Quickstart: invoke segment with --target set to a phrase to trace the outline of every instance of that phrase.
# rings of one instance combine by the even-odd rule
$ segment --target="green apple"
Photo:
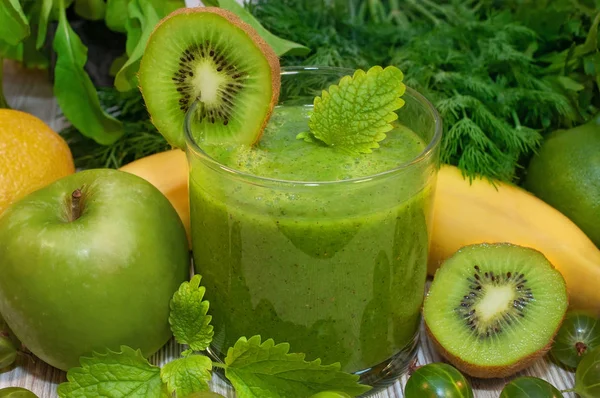
[[[79,365],[79,358],[94,351],[119,350],[120,344],[140,349],[145,356],[153,354],[167,342],[171,335],[168,322],[170,299],[181,283],[189,278],[189,251],[184,227],[170,202],[150,183],[134,175],[116,170],[98,169],[75,173],[33,193],[10,206],[0,217],[0,312],[16,336],[32,353],[51,365],[63,370]]]

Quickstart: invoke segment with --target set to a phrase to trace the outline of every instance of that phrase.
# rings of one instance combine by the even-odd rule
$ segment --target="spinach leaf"
[[[128,16],[128,6],[129,0],[108,0],[107,3],[105,17],[105,21],[108,28],[114,31],[125,33],[126,31],[126,23]]]
[[[122,123],[102,111],[96,90],[84,68],[87,58],[87,49],[70,26],[67,20],[64,0],[59,0],[59,23],[53,43],[53,47],[57,54],[55,73],[54,93],[65,117],[84,135],[93,139],[100,144],[108,145],[116,141],[124,133]]]
[[[39,14],[37,35],[36,44],[36,48],[39,49],[44,45],[46,39],[48,22],[53,5],[53,0],[42,0]]]
[[[91,20],[100,20],[104,18],[106,10],[106,4],[104,0],[75,0],[75,12],[80,16],[86,19]]]
[[[30,34],[29,24],[18,0],[0,0],[0,37],[9,44],[13,45],[17,44]]]
[[[127,91],[137,87],[137,74],[142,56],[148,39],[155,26],[159,21],[159,17],[151,2],[140,0],[132,0],[128,6],[129,17],[132,21],[128,23],[128,31],[127,50],[129,58],[117,74],[115,78],[115,87],[120,91]],[[133,40],[130,40],[129,33],[133,37],[139,35],[137,42],[132,49]]]
[[[206,0],[202,2],[208,6],[218,6],[234,13],[241,19],[253,27],[259,34],[273,49],[278,56],[291,55],[303,56],[309,53],[310,49],[300,44],[283,39],[273,34],[262,26],[258,20],[254,16],[235,0]]]

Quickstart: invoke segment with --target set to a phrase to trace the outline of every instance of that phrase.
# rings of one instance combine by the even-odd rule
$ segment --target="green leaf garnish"
[[[194,275],[190,282],[184,282],[173,296],[170,305],[171,310],[169,320],[172,331],[177,341],[181,344],[187,344],[194,351],[201,351],[206,349],[211,342],[214,334],[213,327],[210,323],[212,317],[207,314],[209,306],[209,301],[202,300],[205,293],[205,288],[200,285],[201,275]]]
[[[226,367],[225,374],[234,387],[239,398],[276,398],[280,397],[293,398],[305,398],[322,391],[335,390],[356,396],[369,391],[370,387],[358,383],[358,376],[340,371],[340,364],[322,365],[320,359],[309,362],[304,360],[305,354],[289,353],[290,345],[286,343],[276,345],[271,338],[261,343],[261,336],[254,336],[249,339],[243,337],[239,339],[233,347],[229,349],[225,361]]]
[[[166,364],[161,370],[160,375],[162,380],[167,386],[169,393],[175,392],[177,397],[185,397],[195,392],[209,391],[208,383],[211,379],[212,362],[208,357],[201,355],[191,355],[186,357],[180,358]]]
[[[403,74],[398,68],[391,66],[384,68],[376,66],[367,71],[357,70],[352,77],[348,76],[343,77],[338,85],[331,85],[327,91],[323,91],[321,97],[316,97],[314,101],[314,108],[309,120],[310,135],[329,146],[354,153],[370,153],[372,149],[380,147],[378,143],[386,137],[386,133],[393,128],[391,122],[397,119],[395,111],[404,105],[404,100],[399,97],[404,94],[406,87],[402,82]],[[300,133],[297,138],[308,141],[309,135]]]
[[[58,395],[62,398],[80,398],[104,396],[114,398],[126,397],[131,398],[156,398],[164,396],[160,372],[160,368],[152,365],[144,358],[139,350],[135,350],[123,345],[120,352],[109,351],[105,354],[94,353],[91,357],[84,357],[80,358],[81,367],[71,368],[67,374],[67,382],[60,384],[58,388]]]

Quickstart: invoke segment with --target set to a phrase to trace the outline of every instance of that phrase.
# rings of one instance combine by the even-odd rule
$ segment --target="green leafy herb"
[[[358,376],[341,372],[339,363],[325,366],[318,359],[310,362],[304,361],[304,354],[288,353],[290,347],[288,343],[276,344],[271,338],[261,343],[261,336],[254,336],[249,339],[243,337],[239,339],[233,347],[229,349],[225,361],[225,375],[231,381],[239,398],[251,398],[255,397],[270,398],[284,397],[289,398],[304,398],[322,391],[333,390],[347,393],[353,396],[359,395],[370,390],[368,386],[358,384]]]
[[[139,27],[139,36],[135,45],[131,50],[128,49],[129,58],[118,72],[115,78],[115,87],[120,91],[128,91],[137,87],[137,74],[142,56],[147,42],[155,26],[160,20],[159,16],[151,3],[147,1],[132,0],[128,6],[128,10],[129,18],[138,21]],[[130,22],[126,26],[129,33],[127,45],[131,48],[129,37],[133,35],[133,30],[136,30],[137,36],[138,27],[133,27]]]
[[[120,352],[109,351],[105,354],[94,353],[92,357],[84,357],[80,359],[81,367],[70,369],[67,374],[67,382],[59,385],[57,394],[62,398],[83,398],[97,396],[144,398],[159,397],[163,396],[163,387],[160,375],[160,368],[152,365],[144,358],[139,350],[136,351],[123,345]]]
[[[201,355],[189,355],[189,356],[177,359],[168,363],[162,367],[160,374],[163,381],[167,386],[169,393],[175,392],[177,396],[184,397],[195,392],[205,391],[209,391],[208,383],[211,379],[212,362],[208,357]]]
[[[207,314],[209,306],[209,302],[203,299],[205,292],[205,288],[200,285],[201,275],[195,275],[190,281],[183,283],[173,297],[170,304],[171,311],[169,321],[172,330],[175,337],[180,344],[188,344],[193,351],[201,351],[207,349],[214,335],[213,327],[210,323],[212,317]]]
[[[402,82],[403,76],[402,72],[396,67],[388,67],[384,69],[378,65],[366,71],[358,69],[352,77],[348,76],[343,77],[338,85],[333,85],[319,97],[315,98],[313,111],[309,120],[310,134],[315,138],[334,148],[351,152],[370,153],[372,149],[380,147],[378,142],[386,138],[386,133],[393,128],[391,123],[398,118],[395,111],[404,105],[404,101],[400,97],[404,94],[405,86]],[[298,138],[307,138],[306,134],[301,134]]]
[[[106,10],[105,17],[105,21],[108,28],[114,31],[118,32],[125,33],[126,31],[125,25],[128,17],[128,2],[131,0],[107,0]]]
[[[74,9],[77,14],[82,17],[89,20],[101,20],[105,17],[106,9],[106,2],[103,0],[75,0],[75,5]]]
[[[0,38],[11,45],[16,45],[26,37],[29,35],[30,31],[27,19],[19,2],[19,0],[0,0]]]
[[[42,0],[41,3],[37,29],[36,48],[39,49],[44,45],[46,38],[47,32],[48,22],[53,5],[53,0]]]
[[[64,114],[82,134],[92,138],[100,144],[111,144],[124,134],[122,123],[107,114],[101,109],[97,93],[88,75],[83,69],[87,59],[87,49],[68,23],[64,6],[64,0],[58,0],[62,6],[59,18],[59,22],[53,45],[58,57],[56,62],[54,92],[58,102]]]
[[[230,11],[234,13],[238,16],[245,22],[252,26],[259,34],[273,49],[278,56],[289,55],[305,55],[309,53],[310,49],[300,44],[283,39],[273,34],[262,26],[258,20],[241,5],[235,0],[204,0],[205,5],[217,6]]]

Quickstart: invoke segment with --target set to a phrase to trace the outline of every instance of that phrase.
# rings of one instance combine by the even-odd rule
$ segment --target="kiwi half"
[[[475,377],[488,378],[509,376],[525,368],[550,349],[553,338],[559,329],[568,306],[568,299],[565,281],[562,276],[541,253],[535,250],[510,244],[479,244],[462,248],[446,261],[436,273],[424,303],[423,313],[427,332],[437,349],[446,359],[463,372]]]
[[[183,125],[185,115],[195,101],[197,101],[191,127],[195,140],[216,143],[229,143],[252,144],[258,140],[278,99],[280,86],[280,70],[279,61],[273,50],[258,34],[254,29],[231,12],[215,7],[180,8],[160,21],[149,38],[141,63],[139,73],[140,89],[153,123],[171,145],[181,148],[185,148],[185,141]]]

